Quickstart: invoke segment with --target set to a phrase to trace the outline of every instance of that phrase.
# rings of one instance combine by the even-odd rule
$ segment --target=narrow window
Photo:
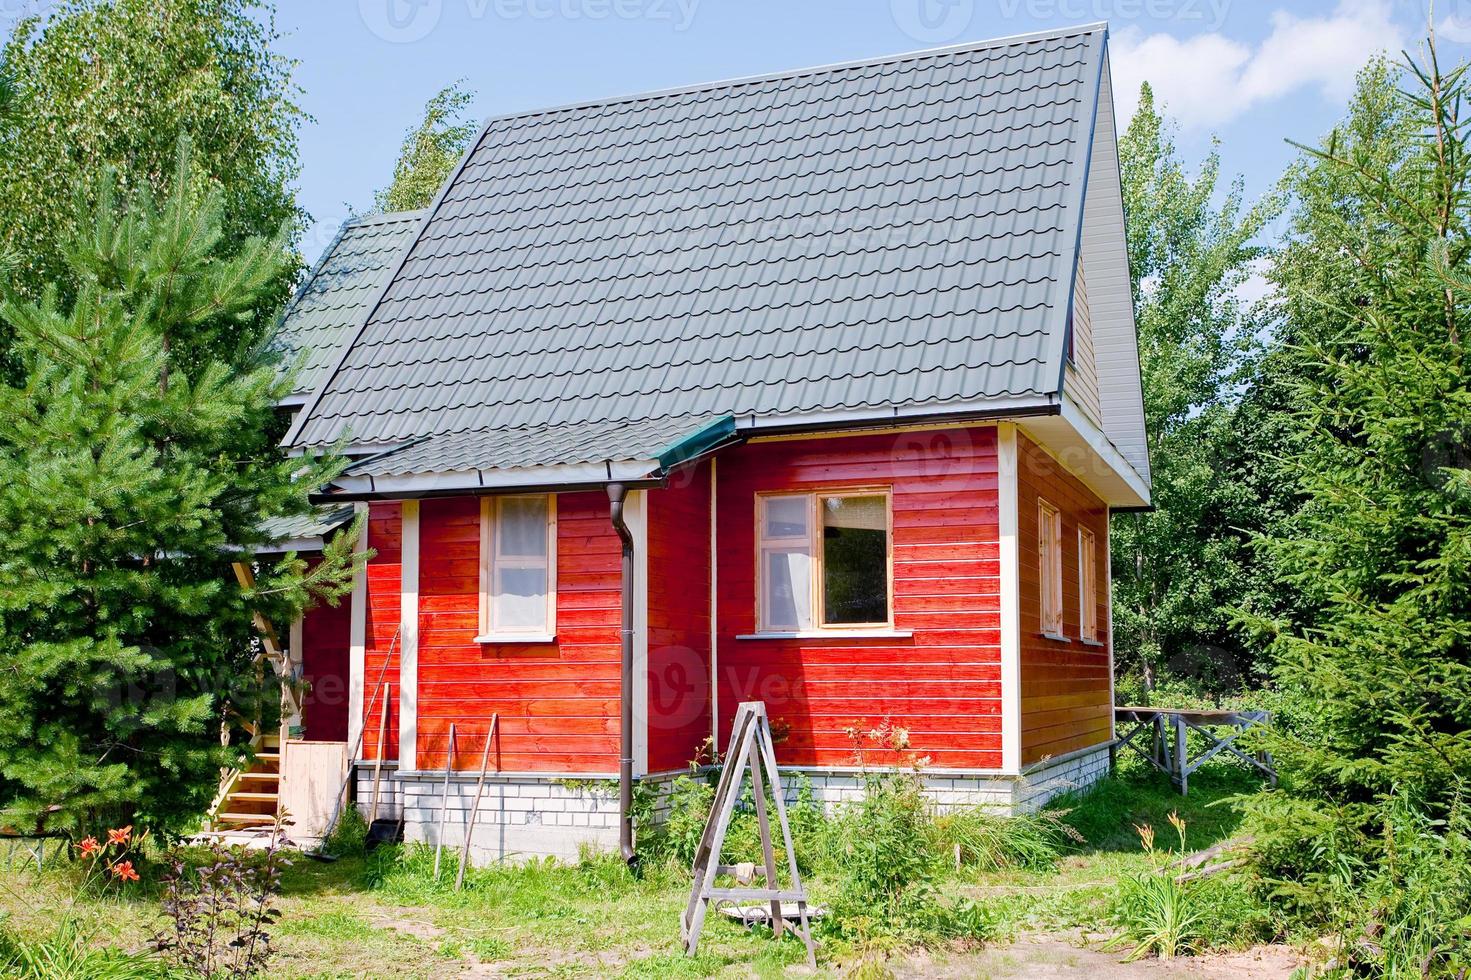
[[[1038,547],[1041,602],[1041,628],[1044,633],[1059,637],[1063,635],[1062,558],[1062,526],[1061,515],[1057,508],[1044,500],[1038,500],[1038,522],[1039,538]]]
[[[548,635],[554,631],[555,580],[555,503],[551,495],[483,497],[481,509],[480,633],[482,637],[506,637]]]
[[[762,495],[758,497],[758,629],[768,632],[793,632],[827,628],[887,627],[890,623],[890,502],[886,492],[856,491],[807,494]]]
[[[1080,624],[1081,636],[1085,641],[1098,642],[1098,607],[1099,603],[1095,535],[1089,529],[1079,528],[1079,564]]]

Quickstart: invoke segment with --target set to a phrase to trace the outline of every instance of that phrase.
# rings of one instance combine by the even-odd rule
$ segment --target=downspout
[[[623,859],[630,867],[636,867],[638,859],[633,847],[632,810],[633,743],[634,739],[632,698],[634,678],[633,660],[634,614],[634,538],[624,519],[625,486],[620,483],[609,483],[607,489],[610,505],[611,522],[621,541],[621,676],[620,699],[619,824],[620,853]]]

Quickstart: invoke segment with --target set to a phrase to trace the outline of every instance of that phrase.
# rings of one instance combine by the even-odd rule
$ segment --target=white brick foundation
[[[565,779],[525,774],[488,776],[471,844],[471,859],[476,863],[546,857],[575,861],[583,847],[609,851],[618,848],[618,791],[614,779]],[[1084,789],[1105,776],[1109,769],[1109,748],[1106,744],[1033,765],[1022,778],[990,774],[927,772],[924,777],[926,789],[941,810],[984,805],[1004,814],[1031,811],[1064,792]],[[381,780],[379,816],[386,819],[405,818],[405,840],[436,843],[445,788],[443,773],[423,772],[398,773],[386,765]],[[862,798],[863,774],[853,770],[783,769],[784,796],[795,802],[804,777],[817,801],[829,811]],[[445,825],[445,846],[458,850],[475,793],[476,775],[460,773],[450,780]],[[366,820],[372,807],[373,768],[369,764],[356,769],[357,806]],[[659,797],[654,806],[656,820],[667,816],[667,790],[679,773],[646,776],[643,785],[653,784]]]

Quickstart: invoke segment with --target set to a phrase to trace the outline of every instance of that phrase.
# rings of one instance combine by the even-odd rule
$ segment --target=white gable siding
[[[1065,394],[1070,395],[1094,423],[1102,428],[1102,413],[1099,394],[1092,324],[1083,262],[1080,256],[1076,269],[1072,310],[1072,333],[1073,357],[1067,368],[1064,386]]]
[[[1135,322],[1133,312],[1116,139],[1116,130],[1108,59],[1105,55],[1082,230],[1082,255],[1089,273],[1089,300],[1103,431],[1121,454],[1148,483],[1150,474]]]

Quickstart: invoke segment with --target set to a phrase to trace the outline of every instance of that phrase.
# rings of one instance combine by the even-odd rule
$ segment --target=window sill
[[[847,630],[814,630],[775,632],[762,632],[736,635],[735,639],[743,641],[752,640],[795,639],[905,639],[914,637],[913,630],[878,629]]]
[[[472,642],[482,644],[544,644],[556,642],[556,634],[506,633],[500,634],[488,634],[476,636]]]
[[[1048,631],[1044,631],[1040,634],[1044,639],[1061,642],[1072,642],[1071,638],[1063,634]]]
[[[1080,642],[1087,646],[1099,648],[1105,648],[1107,644],[1105,642],[1095,639],[1085,638],[1081,638]]]

